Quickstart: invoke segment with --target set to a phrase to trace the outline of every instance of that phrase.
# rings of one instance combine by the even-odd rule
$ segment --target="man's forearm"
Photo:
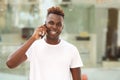
[[[18,49],[9,57],[6,63],[9,68],[14,68],[26,60],[27,58],[25,54],[28,49],[31,45],[36,39],[35,39],[32,37],[29,39]]]

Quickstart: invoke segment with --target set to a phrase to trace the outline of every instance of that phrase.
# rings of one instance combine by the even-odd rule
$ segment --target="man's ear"
[[[64,26],[64,24],[62,28],[63,30]]]

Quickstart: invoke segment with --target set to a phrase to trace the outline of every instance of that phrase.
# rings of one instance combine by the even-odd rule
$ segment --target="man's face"
[[[47,17],[46,23],[47,31],[47,37],[52,38],[52,39],[59,38],[60,33],[62,32],[64,19],[63,18],[62,16],[55,14],[49,14]]]

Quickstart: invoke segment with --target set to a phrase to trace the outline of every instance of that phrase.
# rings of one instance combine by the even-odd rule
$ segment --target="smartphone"
[[[43,33],[41,36],[42,39],[46,34],[45,33],[47,32]],[[43,25],[46,27],[47,30],[46,24]]]
[[[44,25],[47,29],[46,23]]]

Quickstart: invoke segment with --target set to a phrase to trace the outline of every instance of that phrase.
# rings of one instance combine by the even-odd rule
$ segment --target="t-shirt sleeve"
[[[76,47],[73,51],[73,54],[70,66],[70,68],[82,67],[83,65],[79,52],[77,48]]]

